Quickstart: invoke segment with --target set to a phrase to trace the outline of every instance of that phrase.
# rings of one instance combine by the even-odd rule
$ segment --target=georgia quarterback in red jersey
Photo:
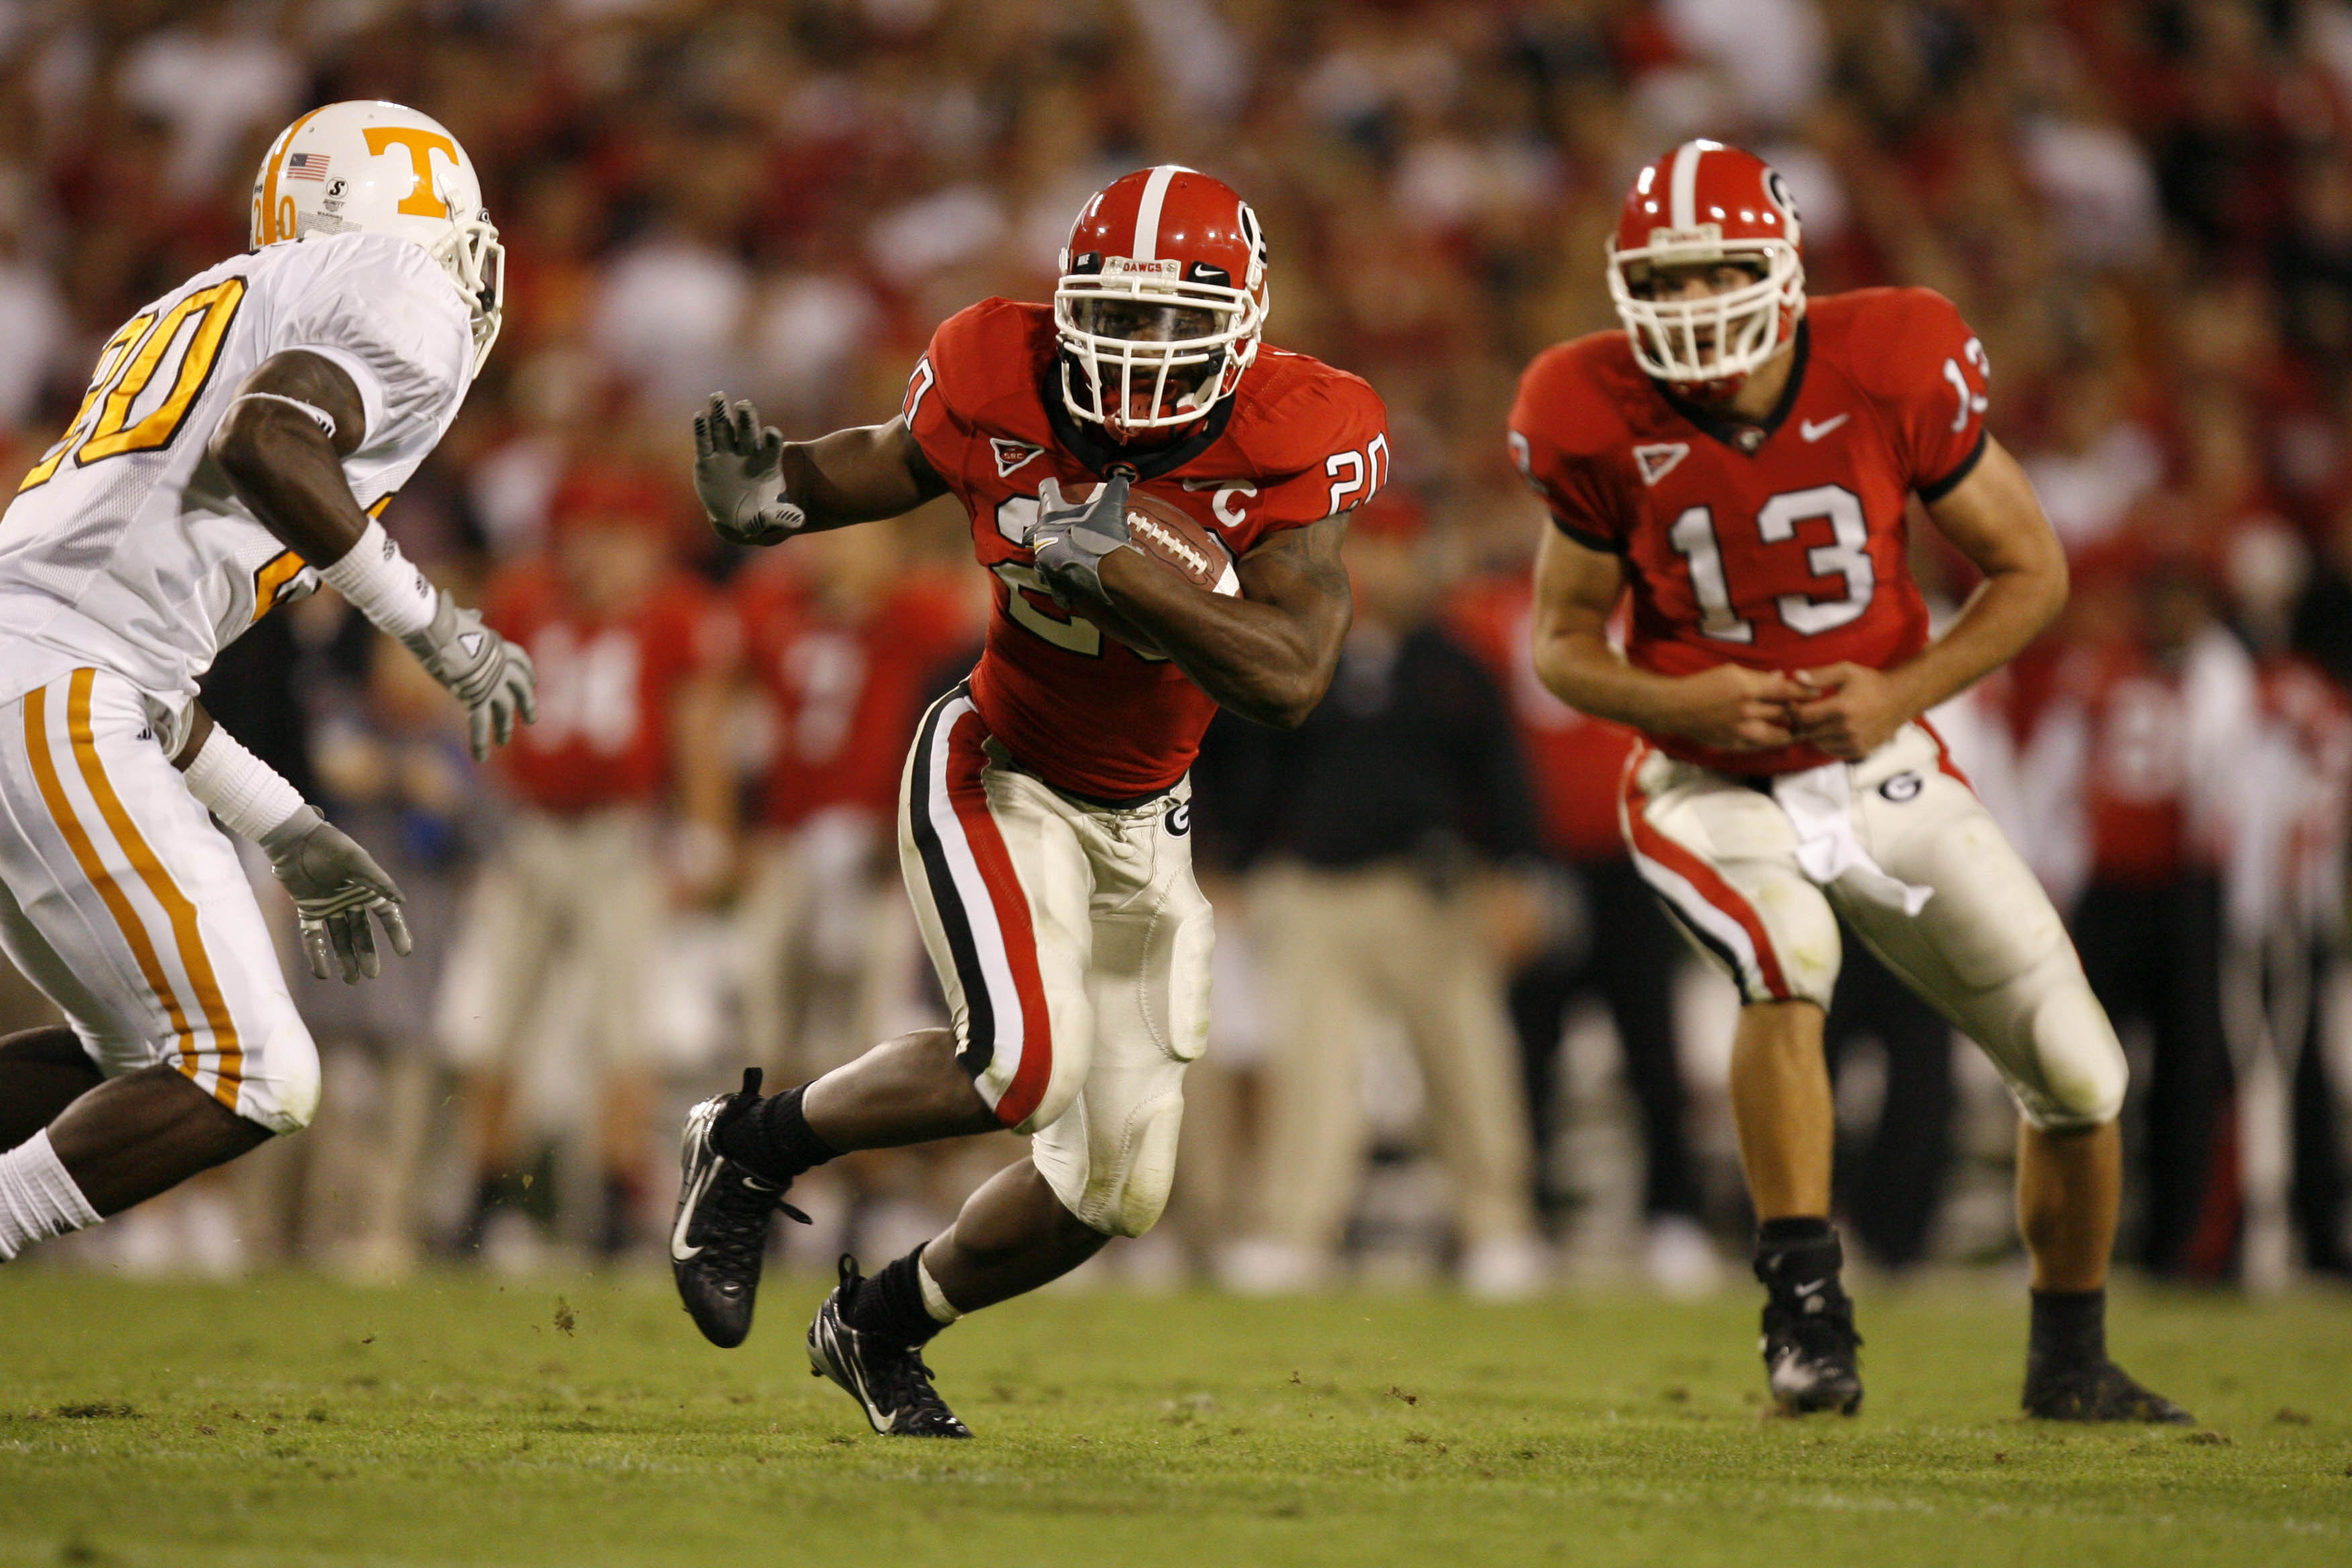
[[[900,794],[900,860],[954,1026],[900,1037],[791,1092],[761,1099],[755,1077],[689,1115],[672,1263],[682,1298],[707,1337],[731,1346],[748,1331],[767,1219],[793,1177],[840,1152],[1006,1129],[1032,1135],[1031,1155],[980,1189],[947,1232],[866,1279],[850,1259],[808,1333],[812,1366],[853,1394],[877,1432],[968,1436],[932,1386],[920,1349],[946,1322],[1066,1274],[1117,1235],[1141,1235],[1160,1215],[1172,1177],[1185,1068],[1205,1047],[1211,920],[1191,870],[1188,767],[1216,706],[1283,727],[1302,721],[1331,681],[1350,610],[1339,549],[1346,516],[1389,476],[1381,401],[1361,380],[1260,342],[1268,300],[1265,243],[1254,213],[1228,185],[1190,169],[1164,165],[1125,175],[1088,200],[1071,231],[1052,306],[988,300],[946,321],[914,369],[898,418],[794,445],[719,397],[698,425],[697,489],[721,534],[754,544],[901,513],[947,492],[968,508],[978,562],[999,580],[983,654],[969,679],[931,707],[918,731]],[[1234,562],[1218,592],[1170,563],[1169,537],[1214,582],[1213,555]]]
[[[1757,1215],[1766,1363],[1774,1395],[1791,1412],[1859,1407],[1858,1341],[1829,1212],[1832,1124],[1822,1028],[1840,963],[1838,917],[1994,1060],[2021,1110],[2019,1206],[2034,1285],[2025,1409],[2061,1419],[2186,1421],[2186,1413],[2131,1381],[2104,1352],[2104,1286],[2118,1204],[2125,1058],[2055,910],[1920,716],[2016,655],[2064,603],[2063,552],[2021,468],[1986,431],[1988,356],[1952,305],[1931,290],[1878,289],[1807,299],[1799,216],[1780,175],[1748,153],[1696,140],[1643,169],[1629,192],[1608,255],[1608,282],[1624,328],[1548,349],[1525,373],[1509,424],[1513,456],[1552,513],[1537,564],[1536,668],[1564,701],[1645,734],[1625,772],[1620,816],[1638,868],[1680,924],[1742,987],[1730,1085],[1744,1166]],[[1936,638],[1906,561],[1907,500],[1916,494],[1934,525],[1984,574],[1981,586]],[[1622,651],[1606,630],[1622,599],[1632,613]]]

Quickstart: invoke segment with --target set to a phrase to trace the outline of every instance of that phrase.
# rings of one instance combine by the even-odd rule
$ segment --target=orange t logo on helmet
[[[407,149],[416,181],[410,194],[398,203],[396,210],[404,214],[432,217],[446,216],[449,207],[435,196],[431,178],[431,153],[438,150],[455,165],[459,160],[456,142],[447,135],[419,126],[379,125],[363,127],[362,133],[370,154],[381,156],[394,144]]]

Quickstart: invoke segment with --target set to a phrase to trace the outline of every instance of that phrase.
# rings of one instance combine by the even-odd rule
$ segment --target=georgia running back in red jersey
[[[1240,557],[1275,531],[1305,526],[1363,503],[1390,478],[1384,405],[1365,381],[1304,355],[1267,347],[1196,431],[1162,448],[1121,447],[1069,416],[1056,383],[1060,347],[1050,307],[992,298],[958,313],[940,325],[910,379],[901,414],[928,462],[970,511],[976,558],[1000,580],[982,658],[971,680],[971,699],[987,728],[1021,763],[1060,790],[1104,801],[1152,796],[1175,785],[1189,767],[1216,705],[1171,662],[1139,654],[1055,604],[1034,571],[1024,540],[1036,514],[1038,486],[1049,477],[1075,489],[1125,463],[1137,473],[1133,487],[1164,498],[1202,521]]]
[[[1989,364],[1982,346],[1948,300],[1926,289],[1872,289],[1812,299],[1797,328],[1788,389],[1763,425],[1731,426],[1643,373],[1622,330],[1597,333],[1547,350],[1524,374],[1508,427],[1513,455],[1568,538],[1626,559],[1633,615],[1625,652],[1634,666],[1677,677],[1728,662],[1765,670],[1795,670],[1846,661],[1884,670],[1916,655],[1928,641],[1927,614],[1907,563],[1906,498],[1914,491],[1931,503],[1964,480],[1984,449]],[[1830,759],[1808,743],[1733,753],[1661,735],[1656,743],[1674,756],[1732,773],[1769,775],[1815,766]]]

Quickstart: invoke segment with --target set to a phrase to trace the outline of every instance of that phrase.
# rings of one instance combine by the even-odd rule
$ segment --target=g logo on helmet
[[[1765,187],[1768,197],[1790,223],[1793,228],[1800,217],[1791,193],[1782,174],[1776,168],[1767,167]]]

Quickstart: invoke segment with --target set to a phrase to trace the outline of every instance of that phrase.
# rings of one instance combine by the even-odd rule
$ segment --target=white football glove
[[[346,984],[380,974],[381,962],[370,921],[371,912],[381,921],[394,952],[404,957],[412,952],[413,943],[401,910],[402,895],[394,882],[359,844],[326,821],[316,808],[307,805],[257,841],[296,905],[304,951],[311,972],[320,979],[329,979],[338,967]]]
[[[513,737],[518,718],[526,724],[536,721],[535,671],[528,652],[486,626],[479,612],[458,606],[446,590],[437,590],[435,616],[427,627],[401,638],[431,675],[467,707],[471,751],[478,761],[487,758],[493,740],[503,745]]]
[[[1039,486],[1037,518],[1025,537],[1038,574],[1063,605],[1106,602],[1099,573],[1102,559],[1119,549],[1134,549],[1128,526],[1126,504],[1129,487],[1126,476],[1118,475],[1099,486],[1087,502],[1066,502],[1057,479],[1048,479]]]
[[[694,419],[696,451],[695,489],[716,531],[732,543],[772,545],[804,529],[805,512],[786,496],[781,468],[782,434],[772,426],[762,426],[752,403],[740,400],[730,408],[724,393],[713,393],[708,409]]]

